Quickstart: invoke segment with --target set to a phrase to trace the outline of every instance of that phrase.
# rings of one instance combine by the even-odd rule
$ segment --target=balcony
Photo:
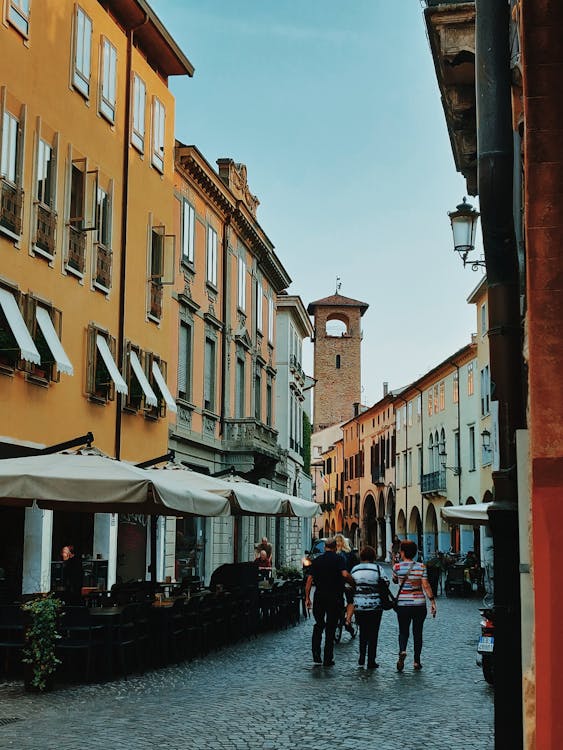
[[[51,256],[55,256],[55,238],[57,215],[52,209],[40,204],[36,204],[36,227],[35,246],[46,253]]]
[[[224,425],[224,443],[227,450],[239,452],[247,452],[263,454],[277,460],[280,456],[280,448],[277,441],[277,431],[266,425],[251,418],[243,419],[226,419]]]
[[[78,229],[69,224],[69,235],[68,250],[66,263],[69,268],[73,269],[83,275],[85,270],[86,248],[86,233],[80,229]]]
[[[0,225],[8,230],[15,235],[20,236],[22,228],[23,190],[20,188],[8,182],[4,179],[0,179]]]
[[[111,288],[112,255],[112,251],[103,245],[98,243],[97,247],[96,262],[96,275],[95,279],[97,283],[107,289]]]
[[[373,485],[385,485],[385,467],[382,465],[378,465],[376,466],[372,466],[371,475],[371,481]]]
[[[431,473],[422,475],[421,480],[421,490],[423,494],[441,494],[445,492],[446,488],[446,474],[445,469]]]

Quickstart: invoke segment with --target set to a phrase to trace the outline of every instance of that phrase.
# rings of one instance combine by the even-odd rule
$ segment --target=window
[[[175,235],[166,235],[164,226],[151,226],[149,254],[149,269],[150,273],[149,284],[149,300],[148,315],[154,319],[160,320],[162,317],[163,285],[174,283],[174,267]]]
[[[179,349],[178,372],[178,392],[179,398],[187,401],[191,400],[192,361],[192,327],[183,320],[180,325]]]
[[[96,216],[98,185],[98,174],[96,170],[87,171],[85,158],[80,158],[72,161],[70,168],[69,186],[70,190],[70,213],[68,221],[68,245],[66,249],[65,261],[67,269],[71,269],[81,275],[85,273],[86,249],[86,236],[85,232],[96,228]]]
[[[469,363],[467,367],[467,390],[468,396],[474,395],[474,372],[473,363]]]
[[[458,470],[460,467],[460,435],[457,430],[454,434],[454,465]]]
[[[490,385],[489,366],[487,365],[481,370],[480,377],[480,382],[481,388],[480,392],[481,396],[481,415],[484,416],[488,415],[490,411]]]
[[[434,394],[433,403],[434,413],[438,413],[439,409],[439,387],[437,383],[434,387]]]
[[[432,473],[436,470],[435,463],[434,438],[432,434],[430,434],[428,446],[429,465],[430,473]]]
[[[263,288],[261,280],[257,278],[256,283],[256,328],[258,332],[262,332],[263,328]]]
[[[258,422],[262,420],[262,381],[261,372],[259,368],[258,368],[255,375],[255,386],[254,390],[255,402],[255,418]]]
[[[208,226],[207,235],[207,281],[217,287],[217,232],[210,226]]]
[[[432,416],[433,412],[433,395],[432,390],[431,388],[428,392],[428,407],[427,412],[428,410],[428,416]]]
[[[443,380],[439,385],[439,405],[440,411],[444,410],[445,408],[445,383]]]
[[[459,401],[459,374],[457,370],[454,374],[453,379],[453,403],[458,403]]]
[[[422,446],[418,446],[418,476],[417,483],[420,484],[421,482],[421,478],[423,474],[423,451]]]
[[[45,206],[50,207],[53,205],[55,181],[54,172],[54,155],[52,146],[42,139],[39,139],[38,150],[36,187],[36,200]]]
[[[242,419],[245,415],[245,364],[244,355],[238,355],[236,362],[235,389],[235,418]]]
[[[109,190],[98,187],[97,193],[96,210],[97,240],[96,255],[95,282],[107,290],[111,289],[112,256],[112,217],[111,196]]]
[[[125,407],[126,410],[136,412],[144,406],[149,409],[158,406],[158,401],[157,397],[151,386],[146,373],[146,358],[143,352],[138,347],[133,345],[129,342],[127,345],[125,372],[128,391]]]
[[[272,410],[273,401],[272,396],[272,385],[271,381],[268,381],[266,387],[266,423],[268,426],[272,426],[272,417],[273,419]]]
[[[30,0],[9,0],[8,11],[8,19],[23,35],[28,36],[29,30]]]
[[[144,152],[145,128],[146,87],[144,81],[136,74],[133,75],[133,90],[132,92],[133,104],[132,108],[133,112],[133,119],[131,137],[131,144],[142,153]]]
[[[78,91],[88,98],[90,91],[91,63],[91,49],[92,21],[80,7],[76,7],[76,11],[74,35],[74,67],[72,83]]]
[[[411,400],[408,405],[407,415],[408,417],[408,425],[412,427],[413,421],[413,404]]]
[[[488,329],[487,308],[487,304],[483,303],[480,308],[481,326],[481,335],[484,336],[486,335]]]
[[[195,208],[187,201],[183,199],[182,224],[182,260],[186,263],[193,264],[194,262],[195,219]]]
[[[396,413],[396,430],[399,431],[401,430],[401,409],[399,408]]]
[[[412,450],[409,450],[407,454],[407,483],[409,486],[412,485]]]
[[[2,146],[0,168],[0,175],[5,179],[14,185],[19,184],[20,170],[20,163],[22,148],[22,141],[20,127],[20,123],[17,117],[5,110],[3,117],[2,132]]]
[[[99,109],[100,113],[112,123],[115,121],[116,94],[117,60],[117,49],[106,39],[102,38],[101,61],[100,90],[100,96]]]
[[[115,389],[127,397],[128,391],[127,385],[120,374],[115,362],[116,344],[115,338],[92,326],[88,329],[88,357],[87,380],[87,391],[91,400],[104,403],[114,399]]]
[[[476,467],[475,442],[475,428],[473,425],[469,427],[469,470],[474,471]]]
[[[153,98],[152,119],[152,157],[151,162],[160,172],[164,172],[165,122],[165,108],[163,103],[156,97]]]
[[[238,307],[243,313],[246,309],[246,264],[244,259],[240,256],[238,258]]]
[[[420,422],[421,418],[422,406],[422,395],[419,395],[416,400],[417,406],[417,422]],[[378,420],[379,422],[379,418],[378,416]]]
[[[340,369],[341,367],[341,355],[339,354],[337,355],[336,356],[336,364],[335,362],[336,369]]]
[[[29,375],[35,378],[58,382],[60,377],[59,373],[65,373],[73,376],[73,366],[68,357],[61,342],[62,312],[49,305],[42,304],[31,295],[27,295],[25,304],[26,310],[26,323],[36,348],[40,355],[40,364],[27,366]]]
[[[273,344],[274,338],[274,302],[273,297],[270,296],[268,299],[268,341]]]
[[[206,338],[205,343],[204,385],[204,409],[208,411],[214,411],[215,405],[215,382],[216,360],[216,345],[214,339]]]
[[[396,474],[397,486],[400,486],[401,478],[401,456],[397,454],[396,459]]]

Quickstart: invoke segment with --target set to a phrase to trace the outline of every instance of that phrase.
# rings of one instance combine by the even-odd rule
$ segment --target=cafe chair
[[[2,673],[4,677],[10,677],[21,665],[21,653],[24,645],[25,629],[25,615],[22,611],[19,605],[0,605],[0,652],[3,656],[2,663],[3,668]]]
[[[111,638],[113,657],[118,672],[127,680],[127,677],[130,672],[128,668],[128,661],[133,664],[133,668],[139,668],[136,632],[136,628],[135,615],[138,608],[133,603],[125,606],[123,610],[112,627],[112,634]]]
[[[93,658],[107,650],[107,642],[104,636],[104,625],[96,624],[91,618],[89,609],[83,606],[67,606],[63,611],[59,625],[59,631],[61,638],[55,645],[56,652],[62,663],[62,672],[71,677],[80,680],[84,672],[87,681],[91,679],[93,665],[98,662]],[[76,659],[77,654],[83,655],[85,671]]]

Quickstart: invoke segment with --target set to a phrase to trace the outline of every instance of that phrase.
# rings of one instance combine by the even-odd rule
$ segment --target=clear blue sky
[[[152,6],[195,67],[194,79],[174,78],[169,82],[176,99],[176,135],[182,142],[196,145],[214,167],[217,157],[229,157],[247,165],[250,190],[259,197],[258,219],[293,281],[289,291],[308,302],[334,293],[336,276],[341,276],[342,294],[367,302],[370,306],[363,319],[362,402],[369,405],[380,399],[384,380],[393,388],[412,381],[468,342],[476,327],[474,309],[465,300],[481,276],[464,268],[454,255],[448,215],[465,193],[465,182],[455,169],[419,0],[205,0],[152,0]],[[312,375],[312,354],[309,346],[304,363]]]

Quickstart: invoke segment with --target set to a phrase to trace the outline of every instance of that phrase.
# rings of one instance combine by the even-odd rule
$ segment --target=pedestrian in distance
[[[382,574],[380,566],[376,564],[376,552],[374,548],[367,545],[360,550],[360,562],[352,569],[351,574],[356,584],[353,603],[353,609],[359,629],[359,653],[358,666],[364,666],[367,653],[367,669],[379,667],[376,661],[378,636],[382,615],[381,601],[379,591],[379,584],[381,579],[388,581]]]
[[[414,652],[414,670],[422,670],[421,655],[423,640],[423,629],[424,621],[427,615],[426,598],[431,602],[431,616],[436,617],[436,604],[432,590],[428,580],[426,566],[421,562],[415,562],[418,547],[415,542],[408,540],[403,540],[400,546],[400,555],[401,561],[393,566],[393,581],[400,584],[397,606],[397,614],[399,630],[399,656],[396,667],[399,672],[403,672],[406,655],[406,651],[412,622],[412,628]]]
[[[356,554],[353,552],[348,539],[342,533],[337,533],[335,536],[337,554],[343,558],[345,562],[345,567],[348,572],[352,572],[351,571],[358,561]],[[344,594],[346,605],[346,612],[345,629],[353,639],[356,634],[355,630],[351,622],[351,618],[354,608],[354,594],[350,585],[345,585]]]
[[[314,663],[329,666],[334,665],[334,637],[338,619],[342,611],[344,587],[346,580],[354,587],[354,580],[351,575],[346,569],[343,557],[336,554],[336,542],[334,538],[330,538],[325,541],[325,553],[314,559],[310,567],[310,573],[307,577],[305,591],[305,601],[307,609],[312,609],[315,621],[312,637],[312,653]],[[324,653],[321,661],[321,649],[323,632],[324,630]],[[311,591],[313,584],[315,588],[313,603],[311,603]]]

